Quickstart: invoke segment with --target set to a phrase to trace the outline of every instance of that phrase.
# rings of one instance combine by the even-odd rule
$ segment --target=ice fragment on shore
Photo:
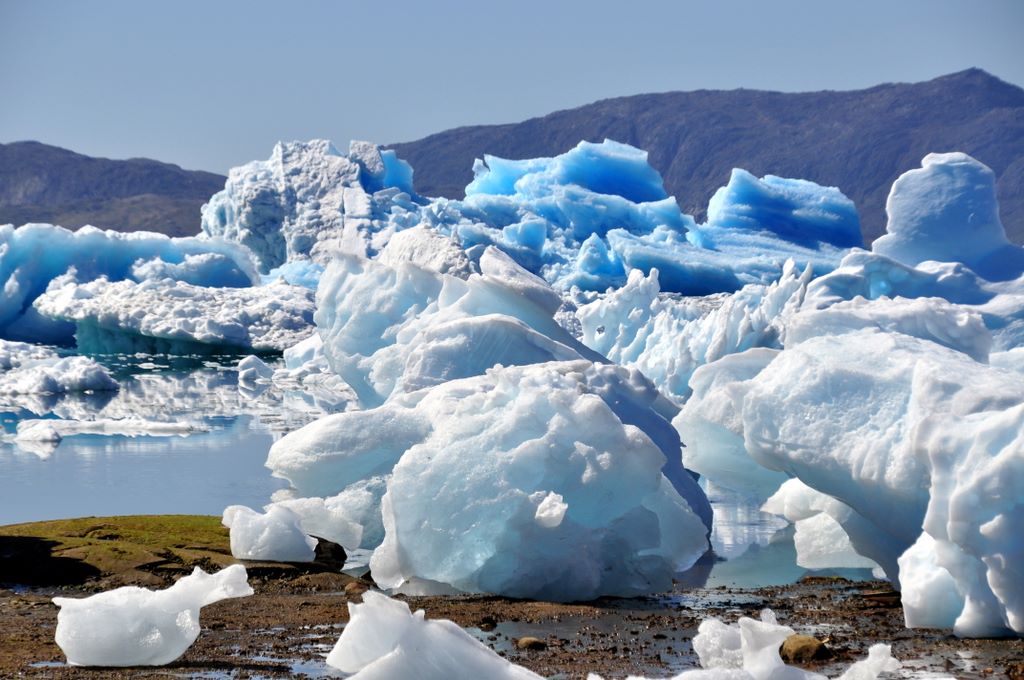
[[[512,680],[540,680],[541,676],[506,660],[451,621],[445,620],[427,620],[423,610],[412,613],[407,604],[373,591],[367,591],[361,604],[348,603],[350,619],[335,646],[327,657],[327,664],[351,675],[351,680],[389,680],[395,678],[416,678],[420,680],[450,680],[454,678],[490,678]]]
[[[271,504],[265,513],[260,513],[242,505],[232,505],[224,510],[222,523],[230,529],[230,542],[232,555],[237,559],[284,562],[310,562],[314,560],[317,541],[305,533],[300,524],[300,516],[286,507]]]
[[[55,640],[71,665],[112,667],[165,665],[180,657],[197,638],[200,631],[199,614],[202,607],[227,598],[244,597],[254,594],[242,565],[231,565],[212,575],[196,567],[192,574],[179,580],[169,588],[156,591],[134,586],[124,587],[80,599],[54,597],[53,601],[59,608]]]

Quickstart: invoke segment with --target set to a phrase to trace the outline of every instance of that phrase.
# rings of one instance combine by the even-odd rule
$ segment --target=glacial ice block
[[[389,476],[381,507],[385,536],[370,565],[376,581],[386,587],[440,583],[465,591],[564,600],[653,592],[669,586],[672,574],[691,565],[706,549],[710,509],[702,491],[685,471],[670,481],[661,473],[667,459],[655,440],[667,437],[650,405],[644,406],[642,376],[618,367],[576,361],[490,369],[484,375],[443,383],[427,390],[397,395],[376,409],[332,415],[283,438],[272,447],[267,463],[276,476],[287,478],[301,495],[330,496],[374,476]]]
[[[150,352],[199,353],[224,350],[281,351],[306,338],[313,330],[314,294],[309,289],[280,282],[249,288],[209,288],[167,280],[153,280],[136,283],[128,280],[113,282],[103,277],[83,284],[62,277],[54,280],[47,292],[36,299],[35,306],[44,317],[75,323],[78,350],[89,352]]]
[[[197,638],[200,631],[199,614],[202,607],[227,598],[244,597],[254,594],[248,583],[245,568],[240,565],[231,565],[212,575],[197,567],[190,576],[182,578],[169,588],[156,591],[134,586],[124,587],[80,599],[54,597],[53,601],[59,608],[55,638],[70,665],[112,667],[165,665],[180,657]]]
[[[266,513],[260,513],[242,505],[232,505],[223,511],[222,522],[229,530],[232,556],[238,559],[286,562],[310,562],[314,560],[317,541],[306,534],[301,527],[299,516],[286,507],[274,505],[268,507]]]
[[[73,232],[61,227],[44,224],[31,224],[16,228],[11,225],[0,226],[0,337],[58,344],[70,341],[73,325],[39,317],[31,303],[46,290],[51,281],[73,269],[77,280],[86,282],[103,276],[113,281],[124,279],[139,280],[167,277],[209,287],[227,287],[248,286],[258,279],[248,251],[235,244],[220,240],[193,237],[171,238],[161,234],[145,232],[122,233],[85,227]]]
[[[858,554],[852,545],[847,531],[856,532],[857,515],[849,506],[825,494],[813,490],[798,479],[788,479],[760,510],[782,516],[795,524],[794,544],[796,548],[798,566],[810,569],[845,568],[873,568],[877,566],[873,561]]]
[[[893,184],[886,205],[888,220],[886,233],[872,244],[872,251],[912,266],[928,260],[943,262],[961,262],[987,279],[1000,281],[1015,278],[1024,273],[1024,248],[1009,243],[999,216],[994,173],[988,167],[965,153],[928,154],[922,161],[922,167],[904,173]]]
[[[898,329],[864,328],[836,334],[828,324],[811,324],[823,334],[802,338],[797,336],[744,384],[739,414],[730,415],[701,406],[700,401],[727,399],[733,385],[726,376],[707,393],[695,391],[676,422],[703,418],[709,427],[718,424],[739,430],[745,452],[760,465],[792,475],[850,507],[851,515],[838,518],[857,552],[878,562],[894,582],[903,579],[896,562],[912,567],[907,622],[948,620],[948,597],[921,604],[922,582],[950,582],[936,570],[945,569],[963,600],[954,631],[966,637],[1021,633],[1020,528],[1014,524],[1021,515],[1019,479],[1024,466],[1024,384],[1015,370],[986,365],[927,336],[942,328],[939,322],[922,338],[905,334],[917,327]],[[727,368],[731,356],[700,369],[695,376]],[[706,441],[702,455],[715,456],[714,440]],[[934,540],[922,544],[922,529]]]
[[[477,375],[496,364],[512,365],[587,358],[600,361],[600,356],[579,343],[553,319],[562,298],[543,281],[522,269],[497,248],[487,248],[479,257],[479,271],[463,278],[429,268],[434,265],[451,272],[452,258],[416,261],[416,250],[402,247],[402,239],[390,243],[375,261],[352,255],[341,255],[328,266],[317,293],[316,322],[324,344],[324,353],[333,371],[348,383],[366,406],[376,406],[396,392],[411,391],[449,380]]]
[[[327,664],[351,675],[352,680],[385,680],[391,678],[417,678],[421,680],[449,680],[453,678],[492,678],[504,680],[540,680],[541,676],[506,660],[451,621],[445,620],[427,620],[423,609],[412,613],[405,602],[392,599],[378,592],[364,592],[362,604],[348,603],[350,619],[335,646],[327,657]]]
[[[671,680],[827,680],[826,676],[784,664],[780,654],[782,641],[795,633],[793,629],[779,624],[773,611],[765,608],[758,619],[742,617],[734,624],[727,624],[715,618],[705,619],[698,628],[698,633],[693,639],[693,646],[703,669],[686,671],[674,676]],[[891,646],[884,644],[875,644],[870,647],[868,657],[850,665],[837,680],[876,680],[883,672],[896,673],[902,664],[891,655]],[[591,674],[587,680],[601,680],[600,676]],[[634,680],[646,680],[635,676],[629,676]]]
[[[707,225],[701,228],[699,237],[715,243],[716,237],[731,233],[766,231],[794,244],[815,247],[823,243],[842,248],[858,247],[863,245],[858,214],[854,203],[836,187],[824,187],[806,180],[790,179],[767,175],[760,180],[744,170],[733,169],[728,185],[717,190],[709,201]]]
[[[202,229],[205,234],[240,243],[253,251],[261,272],[266,273],[287,263],[311,259],[322,264],[330,257],[316,249],[332,240],[364,253],[378,230],[389,236],[398,227],[407,228],[419,223],[418,206],[411,192],[411,170],[389,152],[381,152],[372,144],[353,142],[348,155],[343,155],[326,139],[307,142],[277,143],[268,161],[257,161],[231,169],[224,190],[214,195],[202,209]]]

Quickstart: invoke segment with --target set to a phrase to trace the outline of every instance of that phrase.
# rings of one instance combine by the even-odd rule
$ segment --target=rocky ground
[[[338,565],[325,553],[318,564],[300,566],[269,563],[247,563],[254,597],[221,602],[202,609],[202,636],[176,664],[156,669],[87,669],[68,667],[53,639],[58,609],[49,602],[53,596],[80,596],[126,584],[162,587],[199,565],[211,571],[231,562],[226,533],[216,518],[183,516],[163,517],[92,518],[0,528],[0,654],[0,677],[81,678],[166,678],[170,677],[237,678],[328,677],[336,674],[323,662],[348,617],[346,603],[359,600],[369,583],[337,572]],[[425,609],[429,618],[451,618],[510,659],[548,677],[581,678],[593,671],[612,678],[638,673],[663,677],[698,665],[690,641],[702,619],[713,616],[729,621],[770,606],[781,622],[816,640],[795,641],[794,652],[802,666],[834,676],[876,642],[890,642],[907,673],[986,678],[999,677],[1024,678],[1024,643],[1020,640],[959,640],[942,632],[904,630],[898,597],[881,582],[852,582],[839,579],[810,579],[789,586],[754,589],[684,589],[649,598],[607,599],[582,604],[557,604],[481,596],[406,598],[412,607]]]

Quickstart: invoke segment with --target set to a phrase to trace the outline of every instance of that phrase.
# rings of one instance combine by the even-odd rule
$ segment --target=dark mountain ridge
[[[1024,243],[1024,91],[977,68],[918,83],[883,84],[865,90],[788,93],[751,90],[673,92],[613,98],[513,124],[460,127],[413,141],[389,146],[414,166],[417,191],[459,199],[472,176],[472,161],[487,154],[511,158],[549,156],[564,152],[582,140],[616,139],[649,151],[651,164],[662,173],[668,192],[676,196],[683,210],[702,222],[710,195],[727,182],[731,168],[742,167],[757,175],[771,174],[811,180],[823,185],[836,186],[856,202],[868,243],[885,231],[885,199],[893,181],[904,171],[917,167],[927,152],[964,151],[990,166],[997,176],[1002,219],[1012,241]]]
[[[141,158],[118,160],[90,157],[61,148],[31,141],[0,144],[0,223],[50,222],[74,229],[86,224],[123,231],[150,230],[177,236],[199,232],[200,208],[212,194],[223,188],[226,177],[207,172],[183,170],[179,166]]]

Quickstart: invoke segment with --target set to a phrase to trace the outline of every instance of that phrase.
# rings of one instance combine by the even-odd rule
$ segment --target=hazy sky
[[[649,2],[634,0],[459,2],[426,0],[385,2],[299,1],[274,3],[250,0],[96,1],[0,0],[0,142],[35,139],[90,154],[117,158],[143,156],[219,172],[248,160],[267,157],[275,140],[326,137],[343,147],[350,138],[397,143],[459,125],[510,122],[613,96],[671,90],[753,88],[791,91],[862,88],[883,82],[918,81],[977,65],[1014,84],[1024,84],[1024,0],[858,0]]]

